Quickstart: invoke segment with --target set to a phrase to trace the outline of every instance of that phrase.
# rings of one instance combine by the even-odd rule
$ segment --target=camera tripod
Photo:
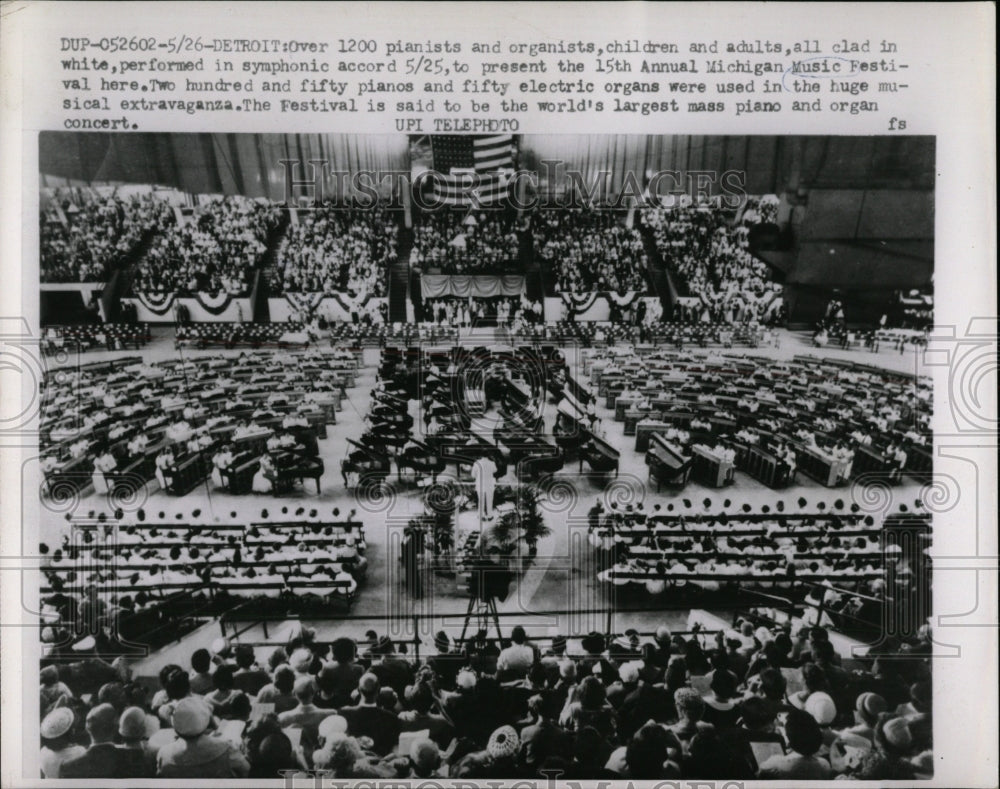
[[[491,597],[483,598],[475,596],[470,597],[459,642],[465,644],[466,635],[472,620],[476,620],[477,632],[488,632],[491,623],[495,628],[498,642],[502,642],[502,637],[495,598]]]

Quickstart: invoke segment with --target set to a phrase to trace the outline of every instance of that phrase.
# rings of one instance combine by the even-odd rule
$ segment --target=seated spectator
[[[316,690],[315,680],[311,677],[301,677],[296,680],[293,692],[299,704],[294,708],[278,715],[279,722],[283,728],[294,727],[316,732],[320,722],[329,716],[329,710],[317,707],[313,702]]]
[[[313,753],[314,769],[328,771],[336,778],[366,778],[373,779],[392,777],[392,769],[379,762],[374,762],[365,752],[356,738],[345,735],[337,735],[322,749]]]
[[[882,713],[874,731],[874,748],[862,755],[857,766],[848,769],[847,775],[854,780],[879,781],[912,781],[917,773],[909,759],[914,755],[912,735],[905,719]]]
[[[511,632],[511,645],[501,651],[497,660],[498,680],[505,681],[524,678],[536,660],[537,654],[534,648],[527,643],[527,638],[524,628],[516,625]]]
[[[674,704],[677,711],[678,719],[676,723],[672,724],[669,728],[680,742],[685,751],[689,748],[691,739],[699,732],[711,731],[714,727],[709,723],[702,720],[705,708],[705,704],[699,693],[691,688],[681,687],[674,694]]]
[[[169,665],[160,671],[160,678],[163,688],[155,694],[152,700],[152,706],[162,722],[169,723],[174,709],[179,701],[191,696],[190,681],[187,673],[180,666]]]
[[[429,738],[443,748],[447,748],[454,736],[454,729],[450,722],[442,715],[431,712],[435,702],[432,691],[424,681],[418,680],[415,684],[408,687],[404,696],[406,704],[409,708],[398,713],[397,717],[399,722],[401,732],[428,731]]]
[[[682,760],[681,773],[686,779],[717,780],[725,779],[752,780],[754,776],[754,767],[752,756],[746,752],[734,731],[721,731],[716,729],[699,732],[691,739],[687,756]]]
[[[228,664],[224,664],[217,667],[212,677],[215,690],[205,697],[212,707],[214,715],[220,718],[233,718],[232,707],[236,699],[244,695],[241,691],[236,690],[234,686],[234,672]]]
[[[398,697],[404,696],[406,687],[413,682],[413,670],[409,662],[397,655],[393,641],[384,635],[378,642],[372,654],[372,663],[370,671],[379,680],[380,686],[391,687]]]
[[[734,674],[726,669],[718,669],[713,670],[710,686],[713,695],[703,699],[704,705],[703,720],[718,729],[727,729],[736,727],[740,712],[736,698],[737,694],[737,682]]]
[[[758,696],[751,696],[742,700],[739,705],[740,715],[740,731],[748,743],[759,742],[772,742],[784,744],[784,737],[776,730],[777,714],[775,709],[766,698]]]
[[[75,741],[74,727],[76,720],[73,710],[68,707],[57,707],[47,714],[41,724],[42,747],[40,758],[42,778],[61,778],[61,768],[64,763],[85,755],[86,749]]]
[[[192,693],[200,695],[206,695],[215,688],[211,673],[211,655],[207,649],[198,649],[191,655],[191,672],[189,680]]]
[[[262,703],[275,704],[274,710],[277,715],[296,707],[298,702],[293,693],[296,680],[295,672],[286,664],[282,664],[275,670],[273,682],[261,689],[257,696],[257,702]]]
[[[247,777],[260,779],[287,776],[287,771],[295,771],[302,768],[293,751],[292,744],[288,737],[279,731],[268,735],[262,740],[250,764]]]
[[[773,756],[760,766],[758,774],[759,779],[804,780],[828,780],[833,774],[829,762],[815,755],[822,748],[823,740],[819,725],[811,715],[801,710],[794,709],[788,712],[784,727],[788,746],[792,752],[781,756]]]
[[[44,668],[40,671],[41,687],[40,693],[41,699],[41,708],[43,716],[51,709],[55,708],[56,704],[64,697],[73,698],[73,693],[67,685],[59,680],[59,672],[56,666],[52,665]]]
[[[144,754],[140,751],[117,747],[113,741],[118,731],[118,714],[110,704],[100,704],[88,712],[86,719],[86,730],[91,742],[85,752],[62,763],[58,776],[63,779],[87,779],[98,778],[123,779],[151,777]]]
[[[622,778],[650,780],[659,779],[674,779],[680,776],[678,765],[669,759],[669,750],[680,751],[680,745],[672,733],[660,725],[650,722],[640,727],[629,739],[626,745],[619,748],[611,756],[606,766]]]
[[[617,774],[605,766],[612,753],[612,747],[608,740],[604,737],[593,727],[587,726],[576,732],[574,739],[573,752],[573,758],[564,777],[571,779],[596,778],[617,778]]]
[[[609,741],[616,736],[616,717],[613,709],[607,702],[605,689],[600,680],[593,675],[584,678],[578,686],[575,700],[568,701],[567,706],[562,715],[561,721],[572,731],[580,731],[585,728],[592,728]]]
[[[438,745],[432,739],[417,739],[412,743],[409,753],[409,769],[407,777],[423,779],[435,778],[440,776],[439,769],[441,765],[441,757]]]
[[[356,646],[353,640],[344,638],[335,640],[332,646],[333,662],[323,666],[317,676],[319,692],[315,702],[318,707],[329,709],[338,708],[350,703],[351,695],[357,688],[359,680],[364,673],[364,668],[355,662],[356,654]]]
[[[372,740],[375,753],[383,756],[391,751],[397,743],[400,727],[397,717],[392,713],[378,707],[377,703],[380,686],[378,677],[371,673],[366,673],[360,679],[358,689],[360,696],[359,704],[342,708],[339,713],[347,720],[349,734],[353,737],[368,737]]]
[[[270,683],[270,675],[257,665],[253,647],[247,644],[239,644],[235,649],[234,657],[237,668],[233,675],[233,687],[246,694],[256,696],[263,687]]]
[[[250,766],[243,754],[227,739],[213,735],[214,730],[211,707],[202,697],[191,697],[184,699],[177,704],[171,716],[171,724],[178,738],[173,742],[162,747],[157,756],[157,778],[247,778]]]
[[[159,720],[154,716],[147,714],[140,705],[126,708],[120,715],[118,726],[118,732],[123,748],[136,750],[141,753],[146,765],[146,776],[155,776],[157,750],[150,744],[149,740],[160,728]]]

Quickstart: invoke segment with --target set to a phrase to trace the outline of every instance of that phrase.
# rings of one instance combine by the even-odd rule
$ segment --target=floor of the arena
[[[429,650],[434,632],[443,628],[457,635],[464,623],[469,597],[453,578],[429,578],[427,593],[416,601],[407,594],[398,564],[390,555],[389,535],[425,510],[416,484],[390,476],[392,495],[363,505],[344,485],[339,469],[348,438],[358,438],[369,406],[380,350],[373,347],[364,350],[364,365],[326,437],[318,442],[325,470],[319,495],[311,483],[292,496],[233,495],[213,489],[208,482],[182,497],[167,495],[151,483],[143,506],[152,519],[163,513],[167,522],[198,509],[219,522],[245,522],[264,511],[315,509],[330,520],[336,507],[343,519],[353,508],[366,527],[368,578],[359,588],[348,619],[300,620],[251,625],[238,640],[255,644],[283,644],[299,625],[315,628],[320,641],[343,635],[360,638],[370,629],[402,639],[413,638],[412,613],[422,615],[418,637]],[[574,539],[586,540],[587,511],[598,497],[621,503],[643,501],[648,511],[654,503],[674,503],[680,512],[684,499],[692,502],[689,512],[735,512],[746,503],[754,510],[782,499],[790,505],[805,497],[810,511],[817,502],[850,501],[861,494],[846,487],[829,490],[801,473],[789,488],[775,492],[741,472],[733,484],[721,490],[706,488],[691,480],[683,490],[657,490],[648,484],[644,458],[607,408],[597,408],[607,441],[622,453],[618,478],[577,473],[578,464],[569,461],[559,474],[559,490],[569,496],[556,507],[544,509],[552,533],[539,544],[537,559],[516,581],[508,598],[498,605],[505,629],[521,623],[530,634],[544,635],[554,628],[571,636],[608,628],[607,608],[615,608],[610,624],[614,633],[632,627],[646,632],[663,623],[680,630],[689,622],[689,611],[657,609],[653,600],[634,599],[629,606],[610,601],[608,585],[599,583],[596,570],[580,558],[586,552],[570,549]],[[918,353],[813,348],[808,333],[780,331],[778,346],[729,349],[725,353],[789,359],[800,353],[849,360],[900,372],[924,374],[923,361]],[[151,676],[167,663],[185,662],[195,648],[208,646],[222,634],[218,621],[211,621],[136,663],[136,674]],[[158,327],[140,353],[148,363],[177,358],[178,354],[219,356],[240,351],[175,349],[173,327]],[[64,514],[41,508],[40,541],[57,546],[68,526]],[[921,485],[907,478],[891,492],[896,502],[912,503],[921,496]],[[492,330],[474,330],[459,339],[469,346],[495,344]],[[102,508],[105,499],[93,493],[80,500],[78,515]],[[81,361],[95,362],[137,353],[89,351]],[[476,512],[461,513],[457,528],[476,528]],[[549,400],[544,411],[546,427],[554,423],[556,406]],[[577,363],[577,348],[563,347],[568,366]],[[723,353],[722,349],[691,350],[700,354]],[[514,484],[513,470],[500,484]],[[569,610],[578,612],[568,617],[551,613]],[[421,428],[421,419],[415,419],[415,435]]]

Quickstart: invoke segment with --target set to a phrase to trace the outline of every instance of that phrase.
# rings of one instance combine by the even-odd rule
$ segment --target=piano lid
[[[580,422],[585,422],[587,417],[585,411],[575,403],[572,399],[564,397],[558,404],[557,409],[559,413],[567,417]]]

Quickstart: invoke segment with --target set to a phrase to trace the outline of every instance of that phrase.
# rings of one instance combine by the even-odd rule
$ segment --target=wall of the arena
[[[329,322],[350,322],[352,318],[351,312],[358,306],[357,302],[346,295],[321,297],[318,301],[311,298],[307,305],[300,301],[296,302],[284,296],[268,298],[268,306],[271,322],[286,322],[314,310],[316,315],[322,316]],[[387,303],[387,298],[372,298],[365,302],[358,311],[366,311],[380,316],[381,305]]]
[[[808,206],[799,214],[800,220],[795,227],[796,236],[801,240],[820,239],[932,239],[934,235],[934,195],[932,191],[838,189],[813,189],[808,192]]]

